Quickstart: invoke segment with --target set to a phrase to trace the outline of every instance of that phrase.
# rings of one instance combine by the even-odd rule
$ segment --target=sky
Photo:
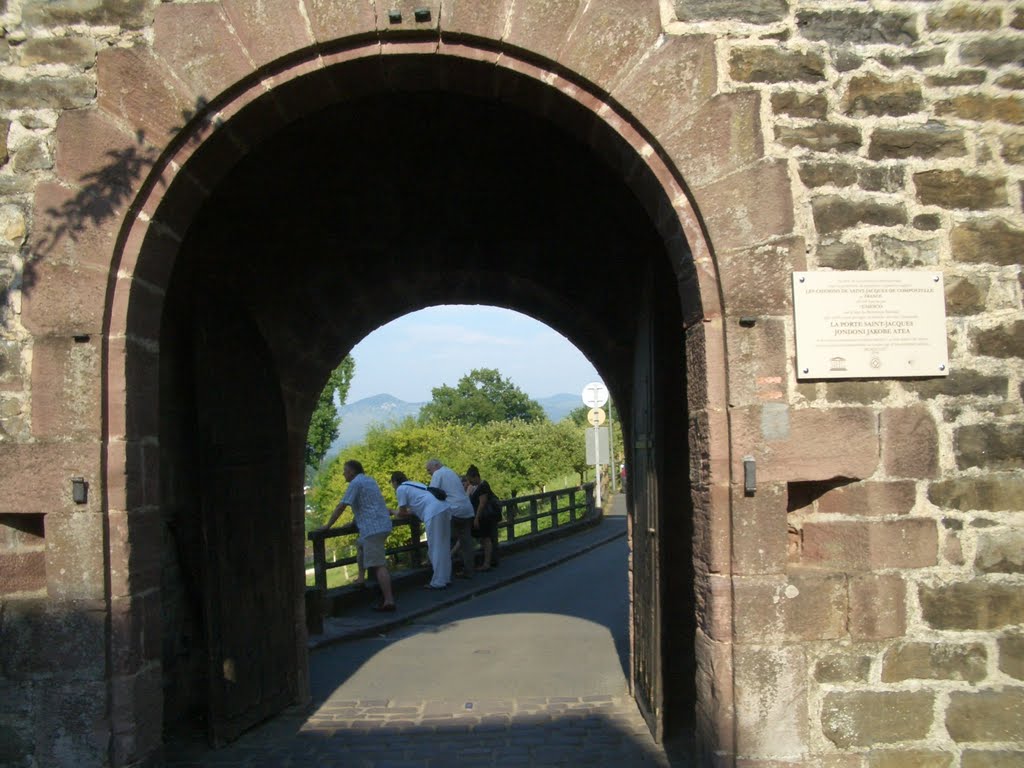
[[[431,390],[442,385],[453,386],[474,368],[494,368],[534,400],[561,393],[580,394],[586,384],[601,380],[594,367],[564,336],[544,324],[518,312],[489,306],[442,305],[411,313],[377,329],[352,349],[356,365],[347,400],[349,404],[377,394],[389,394],[406,402],[425,402],[431,399]]]

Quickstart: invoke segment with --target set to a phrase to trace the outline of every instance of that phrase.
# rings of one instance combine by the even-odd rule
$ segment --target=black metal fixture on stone
[[[756,462],[753,456],[747,456],[743,457],[744,489],[745,496],[753,496],[756,492]]]
[[[394,24],[401,23],[402,19],[402,15],[401,11],[396,9],[388,10],[388,15],[389,23]]]
[[[414,10],[414,15],[416,22],[427,22],[431,20],[431,12],[429,8],[421,7]]]
[[[72,498],[75,504],[86,504],[88,499],[88,482],[82,477],[72,477]]]
[[[754,327],[756,323],[756,318],[747,316],[739,318],[739,326],[746,328]]]

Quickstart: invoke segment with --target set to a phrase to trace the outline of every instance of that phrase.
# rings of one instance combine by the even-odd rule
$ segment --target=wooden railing
[[[589,483],[582,486],[501,500],[502,516],[499,526],[499,545],[505,547],[560,527],[577,522],[594,514],[594,483]],[[328,571],[354,564],[358,561],[355,555],[328,562],[326,555],[326,542],[337,537],[354,537],[358,535],[358,527],[353,523],[331,529],[311,531],[307,536],[312,544],[315,587],[322,597],[327,592]],[[426,562],[426,542],[422,540],[422,524],[417,518],[394,518],[395,528],[408,525],[410,529],[410,543],[386,549],[390,567],[394,570],[418,568]]]

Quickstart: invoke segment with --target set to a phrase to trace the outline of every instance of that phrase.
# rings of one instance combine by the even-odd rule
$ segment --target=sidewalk
[[[397,609],[394,613],[376,613],[371,609],[379,594],[377,590],[367,590],[365,603],[352,605],[342,616],[324,618],[324,633],[309,636],[308,648],[314,649],[337,643],[386,633],[396,627],[443,608],[468,600],[557,565],[627,533],[625,495],[616,494],[610,509],[597,523],[587,528],[511,552],[503,551],[499,566],[491,571],[477,572],[471,580],[455,579],[447,589],[440,591],[422,589],[423,580],[415,578],[395,579],[394,584]]]

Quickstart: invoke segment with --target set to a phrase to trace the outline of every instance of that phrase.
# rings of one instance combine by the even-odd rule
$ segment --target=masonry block
[[[99,600],[105,597],[105,549],[104,526],[102,516],[94,512],[68,513],[47,514],[46,522],[48,592],[51,598],[65,600]]]
[[[761,103],[759,94],[755,90],[735,93],[716,95],[665,137],[664,146],[690,186],[704,186],[744,169],[752,166],[765,157],[764,145],[760,115]]]
[[[784,575],[739,577],[732,578],[732,598],[735,604],[734,613],[735,620],[734,631],[734,639],[739,643],[781,643],[785,637],[786,626],[785,593],[788,583]]]
[[[47,685],[43,690],[39,718],[36,724],[38,735],[35,756],[39,765],[104,765],[108,763],[109,723],[107,716],[108,693],[106,680]],[[66,657],[78,659],[78,654],[69,649],[73,656]]]
[[[130,765],[158,749],[162,741],[163,694],[161,673],[159,664],[151,664],[135,674],[113,678],[111,689],[111,724],[114,765]]]
[[[774,648],[750,649],[735,649],[736,718],[737,752],[752,757],[774,758],[798,755],[806,751],[808,738],[807,661],[801,648],[792,646]]]
[[[82,443],[49,443],[11,444],[0,444],[0,476],[5,479],[0,485],[0,513],[51,513],[71,510],[97,512],[100,508],[100,495],[98,491],[100,461],[98,444]],[[71,478],[82,476],[92,485],[87,504],[78,506],[72,502]]]
[[[1024,722],[1024,687],[1005,687],[1001,689],[951,693],[946,715],[946,729],[955,742],[1004,742],[1019,741],[1022,733],[1021,727]]]
[[[576,0],[556,0],[548,3],[514,3],[509,17],[508,33],[505,37],[505,42],[549,58],[557,60],[569,30],[577,19],[580,3]]]
[[[1017,632],[1011,632],[999,638],[998,645],[1000,671],[1017,680],[1024,680],[1024,634]]]
[[[44,337],[36,339],[33,347],[32,370],[32,430],[37,438],[100,438],[101,399],[100,340],[97,336],[79,340],[67,337]]]
[[[256,68],[264,66],[275,60],[299,50],[309,48],[314,42],[309,33],[306,20],[298,5],[291,0],[265,0],[257,4],[244,0],[220,0],[233,28]]]
[[[755,330],[765,322],[766,316],[789,315],[792,311],[792,295],[791,276],[792,272],[806,269],[806,243],[802,238],[794,237],[744,251],[728,252],[720,255],[721,280],[724,292],[731,297],[729,313],[731,321],[738,321],[739,317],[748,316],[757,318],[757,326],[748,330]],[[743,337],[748,329],[741,329],[730,335],[735,339]],[[779,350],[779,356],[784,356],[785,348]]]
[[[121,210],[128,194],[127,188],[119,185],[130,180],[131,174],[116,168],[120,161],[115,160],[110,163],[110,176],[122,176],[118,180],[102,179],[88,183],[79,189],[48,183],[38,185],[35,192],[30,263],[33,271],[45,265],[76,267],[106,272],[110,269],[116,234],[122,220]],[[78,169],[66,168],[69,174],[79,173]],[[91,130],[91,125],[80,125],[85,130]],[[68,290],[75,284],[68,284],[64,290]],[[57,154],[67,154],[66,150]]]
[[[111,592],[114,597],[123,599],[150,590],[158,590],[160,585],[164,528],[158,509],[138,512],[126,512],[111,510],[108,514],[109,524],[110,574]]]
[[[938,449],[938,431],[934,420],[927,408],[919,406],[909,408],[887,409],[881,413],[881,429],[883,461],[886,473],[892,477],[928,478],[937,477],[939,468]]]
[[[187,115],[193,114],[197,107],[196,95],[185,93],[167,74],[167,64],[146,48],[110,48],[100,53],[97,60],[98,88],[98,106],[114,116],[120,118],[139,132],[140,137],[161,147],[182,129],[187,121]],[[140,82],[147,83],[145,88],[137,87]]]
[[[884,482],[868,481],[846,485],[834,488],[821,495],[817,501],[817,513],[872,517],[884,517],[909,514],[914,508],[916,501],[916,485],[913,480]]]
[[[847,579],[845,575],[824,573],[811,570],[798,570],[789,574],[788,583],[783,592],[783,608],[785,613],[786,637],[790,640],[834,640],[845,636],[847,629],[848,597]]]
[[[853,639],[866,641],[900,637],[905,633],[907,620],[906,587],[904,580],[900,576],[867,574],[849,578],[849,600],[850,612],[848,626],[850,635]]]
[[[172,71],[190,87],[193,98],[192,112],[198,112],[201,101],[210,102],[226,89],[251,73],[253,69],[239,40],[228,24],[223,3],[211,4],[162,4],[155,7],[154,36],[153,49]],[[281,34],[290,34],[284,29],[280,29]],[[257,7],[266,7],[267,2]]]
[[[125,598],[115,598],[111,604],[111,665],[115,676],[131,676],[146,666],[159,661],[162,647],[162,633],[161,598],[159,589],[153,589],[148,592]]]
[[[711,239],[719,252],[736,249],[751,248],[792,233],[794,221],[791,188],[787,166],[773,160],[766,160],[694,190],[698,205],[705,214]]]
[[[36,592],[46,587],[46,555],[44,551],[33,551],[13,552],[0,550],[0,596],[27,592]]]
[[[754,327],[742,327],[735,318],[729,318],[728,325],[730,329],[728,349],[730,386],[729,391],[730,404],[734,406],[753,406],[765,402],[784,402],[786,393],[786,360],[785,343],[787,331],[782,318],[760,318]]]
[[[742,459],[745,454],[753,455],[757,464],[758,483],[868,477],[876,471],[879,453],[877,421],[871,410],[866,408],[794,409],[782,403],[746,408],[737,408],[730,411],[734,452],[733,477],[742,477]]]
[[[918,749],[896,749],[872,750],[868,758],[867,768],[953,768],[955,757],[952,753],[920,748]]]
[[[930,731],[933,719],[934,693],[922,691],[875,692],[866,691],[862,692],[834,692],[826,694],[822,708],[821,720],[824,736],[841,748],[875,746],[923,739]]]
[[[463,34],[493,40],[500,40],[503,36],[508,15],[513,5],[513,0],[454,0],[442,3],[441,12],[441,29],[448,34]]]
[[[645,129],[657,136],[673,136],[672,128],[690,116],[699,114],[708,106],[704,103],[712,97],[717,87],[717,76],[713,38],[702,35],[667,37],[663,44],[650,51],[616,87],[611,95],[623,105]],[[670,155],[675,158],[681,156],[668,149]]]
[[[360,38],[376,33],[375,8],[373,4],[359,0],[305,0],[305,6],[316,41],[322,45],[333,41],[351,37]]]
[[[972,581],[933,586],[921,585],[919,590],[922,618],[931,628],[943,630],[991,630],[1024,623],[1024,591],[1016,584],[989,581],[985,579],[976,579]]]
[[[863,571],[893,568],[920,568],[936,565],[938,556],[938,530],[934,519],[915,518],[892,521],[850,522],[845,521],[823,522],[805,522],[803,528],[803,545],[801,562],[846,571]]]
[[[785,485],[775,484],[762,486],[753,497],[744,496],[740,490],[734,491],[732,503],[733,532],[732,537],[733,574],[766,574],[783,572],[787,561],[788,528]]]
[[[66,336],[99,335],[102,331],[102,323],[107,281],[107,270],[81,265],[58,264],[42,261],[27,264],[24,271],[23,300],[23,322],[28,331],[40,336],[49,334]]]
[[[105,608],[101,601],[57,601],[49,599],[20,599],[5,603],[0,628],[0,671],[3,677],[12,680],[31,680],[42,678],[58,681],[65,680],[83,684],[102,681],[106,671],[105,650]]]
[[[883,659],[881,681],[887,683],[914,680],[953,680],[977,683],[987,676],[987,650],[981,643],[960,644],[942,643],[906,642],[892,647],[886,653]]]

